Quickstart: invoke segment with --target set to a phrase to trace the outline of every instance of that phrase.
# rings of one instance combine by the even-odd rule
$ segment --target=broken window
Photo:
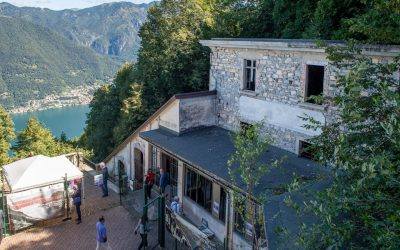
[[[312,65],[308,65],[307,68],[307,79],[305,93],[306,91],[305,100],[305,101],[311,103],[315,103],[315,100],[310,99],[311,96],[317,96],[322,94],[323,92],[324,72],[324,66]]]
[[[244,60],[244,84],[243,88],[244,90],[255,91],[255,87],[256,71],[256,61],[254,60]]]
[[[186,195],[194,201],[199,205],[204,208],[211,213],[212,199],[212,182],[203,176],[198,174],[190,169],[186,167]]]
[[[299,141],[299,151],[300,157],[306,158],[308,159],[315,160],[315,153],[313,147],[312,149],[312,144],[304,141]]]

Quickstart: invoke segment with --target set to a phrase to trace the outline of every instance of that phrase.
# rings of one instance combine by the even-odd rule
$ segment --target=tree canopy
[[[15,138],[14,129],[14,124],[10,116],[5,110],[4,108],[0,106],[0,166],[2,166],[8,163],[9,163],[10,159],[9,155],[9,151],[11,147],[11,141]]]
[[[342,89],[342,94],[332,98],[328,97],[324,98],[326,103],[333,104],[341,111],[337,120],[332,123],[325,125],[310,119],[310,127],[322,129],[322,134],[311,139],[321,163],[333,169],[334,173],[331,186],[326,190],[322,192],[309,204],[320,219],[319,223],[305,230],[303,241],[307,249],[398,249],[400,245],[400,175],[400,83],[398,77],[400,66],[400,57],[389,63],[373,63],[372,59],[358,54],[357,49],[348,50],[331,50],[330,58],[335,66],[349,70],[347,74],[338,78],[338,87]]]

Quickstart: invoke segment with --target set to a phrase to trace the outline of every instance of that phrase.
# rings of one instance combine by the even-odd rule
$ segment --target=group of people
[[[104,216],[101,216],[96,224],[96,240],[97,244],[95,249],[98,250],[103,247],[109,250],[112,250],[107,239],[107,230],[105,224],[105,220]],[[136,235],[138,231],[141,238],[141,242],[138,248],[139,250],[143,248],[147,247],[147,231],[146,226],[147,218],[144,214],[139,220],[134,231]],[[73,188],[74,192],[72,196],[74,205],[75,205],[77,216],[77,224],[82,223],[81,210],[80,208],[82,203],[81,196],[81,188],[75,184]],[[108,170],[105,164],[102,162],[98,165],[102,172],[103,181],[102,186],[103,197],[108,197],[108,186],[107,184],[109,175]],[[156,176],[150,168],[145,177],[145,183],[148,197],[151,198],[151,190],[155,183]],[[165,190],[168,184],[168,176],[166,172],[162,169],[160,169],[160,179],[159,183],[160,187],[159,189],[160,195],[165,195]],[[179,197],[175,196],[171,203],[170,208],[174,213],[179,214],[182,212],[181,205],[179,202]]]
[[[156,176],[152,169],[149,169],[144,179],[145,186],[147,190],[146,191],[148,198],[151,198],[151,190],[155,183],[155,178]],[[163,195],[168,184],[168,175],[161,167],[160,172],[159,187],[160,185],[159,192],[162,196]]]

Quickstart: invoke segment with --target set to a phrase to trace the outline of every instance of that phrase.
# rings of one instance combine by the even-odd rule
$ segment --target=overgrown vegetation
[[[264,216],[260,208],[264,204],[266,197],[266,193],[257,193],[255,190],[261,183],[262,178],[272,170],[278,167],[285,158],[275,160],[268,163],[260,162],[261,155],[267,151],[269,146],[273,143],[271,135],[263,129],[263,123],[259,123],[249,126],[244,126],[241,130],[234,134],[232,139],[235,151],[231,156],[228,162],[228,169],[231,180],[234,187],[233,192],[233,205],[236,212],[238,212],[244,222],[250,223],[252,227],[251,236],[252,234],[253,249],[260,249],[265,246],[264,240],[266,237],[265,232],[263,227],[264,223]],[[244,225],[236,225],[240,229]],[[242,234],[246,233],[244,228]]]
[[[321,220],[318,224],[305,229],[302,242],[307,249],[398,249],[400,245],[400,173],[400,84],[399,77],[400,63],[399,58],[392,62],[373,63],[371,58],[360,55],[358,50],[351,46],[350,49],[329,49],[330,59],[337,68],[349,70],[347,75],[339,76],[338,87],[342,89],[342,95],[324,98],[325,103],[338,107],[340,111],[338,119],[334,122],[326,125],[309,118],[310,128],[321,129],[322,134],[311,139],[314,149],[318,152],[319,160],[323,165],[333,168],[334,172],[332,187],[320,193],[318,197],[308,204]]]

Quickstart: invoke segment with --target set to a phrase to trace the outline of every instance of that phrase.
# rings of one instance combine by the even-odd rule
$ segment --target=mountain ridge
[[[136,4],[129,2],[124,2],[106,3],[93,7],[75,10],[70,9],[60,10],[53,10],[45,8],[29,7],[19,7],[4,2],[0,4],[0,15],[21,18],[25,20],[48,28],[59,33],[74,43],[90,48],[101,54],[110,56],[118,59],[122,62],[127,60],[131,61],[135,60],[140,44],[140,39],[137,33],[144,21],[145,23],[148,8],[154,3],[144,4]]]
[[[87,48],[72,43],[62,36],[48,28],[37,25],[19,18],[0,16],[0,59],[0,104],[7,109],[23,106],[29,101],[43,98],[49,95],[59,94],[62,92],[78,86],[90,86],[97,82],[103,82],[112,78],[117,70],[119,65],[116,61],[104,56],[102,56]]]

